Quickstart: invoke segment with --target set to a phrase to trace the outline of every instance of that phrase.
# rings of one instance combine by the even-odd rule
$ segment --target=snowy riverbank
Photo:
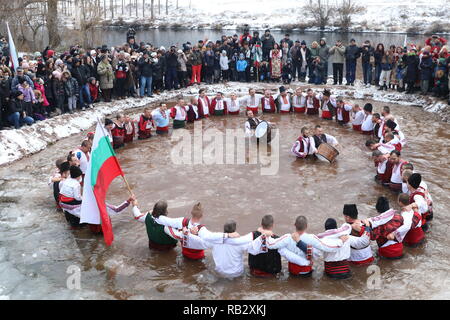
[[[132,5],[126,5],[122,12],[122,1],[116,1],[114,17],[111,13],[110,7],[107,8],[106,15],[101,17],[103,25],[110,26],[132,26],[149,28],[172,29],[200,29],[233,30],[240,29],[244,24],[248,24],[252,30],[263,30],[267,28],[282,30],[318,31],[314,18],[303,8],[309,1],[287,0],[265,0],[251,1],[229,0],[194,0],[189,8],[189,2],[180,1],[177,10],[175,6],[175,1],[169,1],[168,15],[165,14],[165,6],[161,6],[161,13],[155,3],[155,20],[150,20],[150,6],[143,14],[141,6],[137,9]],[[350,32],[427,33],[441,33],[450,32],[450,4],[444,0],[418,0],[413,2],[397,3],[387,0],[353,0],[355,4],[365,7],[365,11],[352,16],[352,22]],[[339,15],[334,9],[325,32],[339,30]],[[75,20],[70,18],[61,20],[66,24],[73,27]],[[332,6],[342,1],[328,1]]]
[[[135,99],[131,98],[110,103],[98,103],[93,110],[88,110],[72,114],[66,114],[42,121],[30,126],[25,126],[18,130],[0,130],[0,165],[4,165],[40,151],[59,140],[88,129],[96,123],[97,119],[131,109],[139,108],[162,101],[172,100],[180,95],[190,96],[198,94],[198,87],[191,87],[162,94],[153,98]],[[446,102],[429,97],[425,97],[414,94],[410,95],[393,91],[378,91],[376,87],[366,88],[359,81],[355,87],[337,86],[328,86],[335,95],[356,99],[368,99],[382,102],[421,107],[426,111],[436,113],[447,123],[450,119],[450,109]],[[226,85],[220,84],[207,86],[210,95],[220,90],[226,95],[232,92],[242,95],[247,93],[249,87],[260,88],[270,88],[276,92],[280,84],[236,83],[230,83]],[[308,86],[296,81],[290,88],[300,87],[305,88]],[[323,90],[323,86],[313,86],[316,91]]]

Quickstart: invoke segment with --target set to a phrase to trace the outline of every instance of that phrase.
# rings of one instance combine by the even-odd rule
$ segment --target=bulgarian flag
[[[110,140],[105,128],[100,123],[98,120],[87,170],[84,179],[83,196],[80,217],[80,223],[101,224],[105,242],[109,247],[113,240],[113,235],[111,222],[107,210],[105,201],[107,191],[111,182],[118,176],[124,175],[114,151],[111,145]]]
[[[6,22],[7,29],[9,42],[9,48],[11,60],[12,67],[15,71],[19,66],[18,57],[14,41],[10,30],[8,22]]]

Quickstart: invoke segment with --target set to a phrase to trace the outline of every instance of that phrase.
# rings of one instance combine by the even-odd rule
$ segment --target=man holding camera
[[[371,45],[369,40],[366,40],[362,46],[361,47],[361,59],[363,71],[363,76],[364,84],[368,87],[370,86],[372,79],[372,70],[374,62],[374,49]]]
[[[334,85],[338,85],[336,84],[342,85],[343,79],[343,69],[345,57],[345,48],[342,44],[341,40],[337,40],[335,44],[331,49],[330,47],[329,53],[332,58],[333,74]]]

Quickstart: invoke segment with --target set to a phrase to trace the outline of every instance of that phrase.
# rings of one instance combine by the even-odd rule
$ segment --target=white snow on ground
[[[106,116],[134,108],[140,108],[149,104],[173,99],[180,95],[196,95],[199,89],[195,87],[188,88],[161,94],[152,98],[135,99],[131,98],[110,103],[98,103],[93,110],[88,110],[73,114],[66,114],[42,121],[30,126],[25,126],[17,130],[0,130],[0,165],[6,164],[43,150],[49,145],[61,139],[88,129],[94,125],[98,118],[102,119]],[[366,88],[359,83],[353,87],[345,87],[331,88],[333,94],[347,98],[365,99],[411,106],[421,106],[425,111],[438,113],[444,121],[448,121],[448,106],[445,101],[432,98],[406,94],[393,91],[380,91],[375,87]],[[249,87],[260,88],[269,88],[276,89],[280,86],[276,84],[240,83],[230,83],[226,85],[220,84],[208,86],[209,95],[221,90],[226,95],[234,91],[239,95],[246,94]],[[293,88],[302,83],[296,82],[289,87]],[[312,87],[316,92],[324,87]]]
[[[244,24],[249,24],[252,29],[261,29],[269,27],[275,29],[288,25],[299,25],[308,30],[318,30],[312,26],[313,18],[302,9],[309,0],[192,0],[190,9],[188,1],[179,0],[179,9],[175,8],[176,0],[169,0],[169,15],[165,15],[164,1],[161,8],[161,15],[158,14],[157,1],[155,1],[155,17],[154,26],[197,28],[235,29]],[[420,32],[431,31],[432,24],[436,22],[444,24],[444,32],[450,32],[450,2],[445,0],[418,0],[411,2],[397,2],[390,0],[354,0],[355,3],[366,8],[365,12],[353,16],[351,31],[374,32],[405,32],[410,28]],[[109,5],[107,9],[106,20],[112,20],[116,22],[120,19],[127,23],[135,23],[139,24],[150,23],[150,5],[146,6],[145,19],[142,13],[142,3],[138,8],[138,18],[136,18],[134,6],[129,7],[129,1],[125,1],[126,7],[122,15],[122,0],[116,0],[114,19],[111,19],[111,13]],[[331,18],[329,30],[334,30],[333,24],[337,21],[338,16],[335,12]],[[328,0],[331,5],[341,4],[341,0]],[[62,20],[74,25],[69,20]]]

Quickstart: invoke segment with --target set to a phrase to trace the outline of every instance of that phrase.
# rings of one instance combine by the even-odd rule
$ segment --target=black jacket
[[[354,45],[350,45],[345,48],[345,58],[350,61],[358,59],[360,56],[360,49],[358,46]]]
[[[140,57],[138,64],[139,68],[139,72],[141,76],[146,77],[152,77],[153,75],[153,64],[151,58],[148,58],[148,61],[145,61],[145,59],[143,56],[141,59]]]

